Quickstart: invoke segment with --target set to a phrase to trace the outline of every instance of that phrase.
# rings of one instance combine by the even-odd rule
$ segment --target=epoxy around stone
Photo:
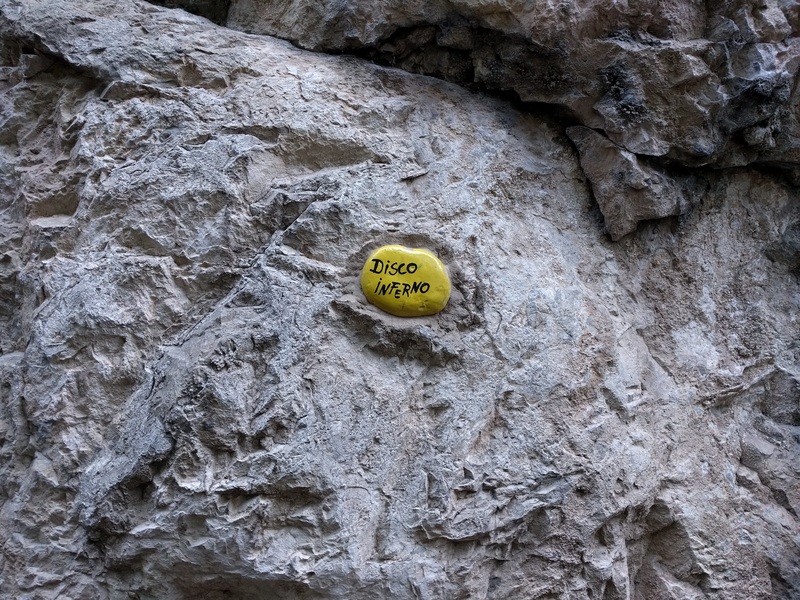
[[[397,316],[408,317],[433,315],[444,309],[450,297],[451,285],[445,266],[434,254],[427,250],[396,245],[386,245],[373,252],[366,261],[361,273],[361,287],[368,301],[384,311]]]

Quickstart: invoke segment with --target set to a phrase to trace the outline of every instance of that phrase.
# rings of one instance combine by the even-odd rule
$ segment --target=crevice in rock
[[[181,8],[191,13],[205,18],[219,25],[225,25],[229,9],[231,4],[231,0],[149,0],[151,3],[168,8]]]
[[[337,55],[352,55],[378,64],[455,83],[473,91],[507,100],[519,111],[556,120],[565,131],[580,126],[592,129],[623,157],[613,175],[634,185],[608,185],[599,174],[609,175],[607,165],[593,164],[598,154],[577,143],[582,165],[614,241],[636,230],[638,221],[685,213],[700,196],[681,171],[779,162],[789,178],[800,179],[799,153],[790,132],[796,126],[788,108],[794,93],[787,67],[769,63],[767,56],[749,57],[760,36],[778,36],[765,25],[723,15],[727,8],[719,5],[698,24],[675,23],[666,13],[647,16],[617,15],[582,32],[564,31],[562,37],[535,30],[524,36],[508,24],[488,24],[486,15],[469,14],[459,5],[435,6],[415,17],[389,18],[393,9],[386,9],[386,23],[373,22],[381,12],[366,13],[353,4],[299,8],[288,3],[277,15],[269,1],[168,0],[154,3],[199,13],[229,27],[280,37],[303,49]],[[318,10],[319,21],[304,29],[288,21],[288,13],[299,17]],[[567,27],[568,16],[550,16],[550,26]],[[755,14],[755,19],[778,19]]]

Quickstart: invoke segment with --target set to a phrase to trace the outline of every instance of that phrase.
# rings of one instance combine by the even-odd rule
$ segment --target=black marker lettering
[[[409,263],[407,267],[407,272],[410,274],[416,273],[417,267],[416,263]],[[412,268],[413,266],[413,270]]]
[[[380,274],[383,270],[384,264],[382,260],[378,259],[372,259],[373,265],[372,269],[370,269],[371,272]]]
[[[387,296],[393,296],[398,299],[403,296],[410,296],[414,294],[426,294],[430,289],[430,283],[422,281],[416,281],[409,283],[394,281],[382,283],[382,278],[379,278],[374,291],[374,295]]]

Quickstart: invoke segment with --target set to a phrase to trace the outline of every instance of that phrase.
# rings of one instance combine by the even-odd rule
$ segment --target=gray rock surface
[[[656,166],[606,131],[569,130],[590,149],[578,156],[560,121],[429,78],[346,58],[310,53],[271,38],[232,31],[185,13],[140,2],[6,0],[0,3],[0,241],[0,595],[9,598],[307,598],[780,599],[800,596],[800,295],[798,289],[800,190],[781,170],[754,166],[675,173],[656,181]],[[454,285],[449,306],[435,318],[394,318],[367,304],[357,283],[362,262],[384,242],[428,247],[446,262]],[[613,166],[625,160],[646,179],[689,195],[677,208],[643,191],[652,212],[622,213],[632,233],[610,241],[580,163],[592,152]],[[777,9],[789,23],[792,5]]]
[[[514,90],[523,101],[561,105],[584,125],[601,130],[613,141],[633,153],[669,158],[693,165],[736,165],[773,160],[799,162],[798,117],[791,108],[798,98],[794,83],[800,58],[800,10],[795,2],[740,0],[710,3],[682,0],[576,4],[549,0],[504,0],[468,1],[390,0],[378,3],[355,0],[232,0],[227,24],[245,30],[285,37],[304,47],[324,51],[365,51],[405,68],[498,90]]]
[[[654,179],[672,179],[674,167],[727,167],[760,164],[781,165],[800,181],[800,138],[798,69],[800,65],[800,4],[787,0],[732,0],[707,3],[694,0],[644,0],[633,2],[563,2],[559,0],[389,0],[377,3],[364,0],[231,0],[227,24],[246,31],[276,35],[313,50],[358,53],[384,63],[483,89],[508,92],[529,103],[544,103],[561,111],[573,123],[594,129],[630,154],[657,159],[651,167],[662,173]],[[586,168],[594,153],[581,158],[610,230],[627,230],[626,222],[617,223],[600,197],[608,194],[608,186],[593,175],[605,165]],[[617,195],[610,204],[633,203],[626,195]],[[683,204],[680,192],[664,202],[674,205]],[[663,186],[645,190],[645,195],[663,195]],[[634,205],[625,212],[644,212],[648,209]],[[624,176],[631,180],[640,178],[635,169]]]
[[[613,143],[600,133],[585,127],[576,126],[567,128],[567,134],[578,150],[582,167],[587,177],[592,183],[593,194],[603,214],[608,232],[615,241],[635,231],[640,221],[681,215],[702,198],[704,189],[697,176],[670,177],[662,171],[646,164],[644,160]]]

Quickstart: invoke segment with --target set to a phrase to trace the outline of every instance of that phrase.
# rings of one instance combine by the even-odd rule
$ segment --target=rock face
[[[795,2],[738,0],[712,3],[684,0],[576,4],[550,0],[489,0],[479,3],[468,1],[390,0],[378,3],[355,0],[325,0],[315,3],[304,0],[232,0],[227,23],[244,30],[281,36],[311,50],[363,52],[407,69],[496,90],[513,90],[524,101],[559,105],[583,124],[599,130],[628,151],[694,165],[739,165],[759,161],[799,162],[798,121],[792,107],[798,93],[793,84],[800,57],[800,10]]]
[[[606,136],[605,146],[618,145],[624,152],[655,159],[660,173],[653,181],[670,179],[675,166],[731,167],[752,164],[779,164],[800,181],[800,126],[797,109],[800,99],[796,76],[800,63],[800,5],[790,0],[701,2],[696,0],[646,0],[634,2],[563,2],[559,0],[447,0],[390,0],[378,3],[361,0],[232,0],[227,23],[245,31],[277,35],[312,50],[353,52],[415,72],[432,75],[482,89],[510,91],[525,102],[544,103],[560,110],[568,119]],[[606,165],[586,168],[595,152],[581,158],[597,197],[605,195],[609,187],[593,175]],[[626,222],[616,223],[599,198],[610,231],[628,229]],[[662,195],[669,190],[658,183],[645,187],[644,195]],[[683,203],[680,192],[664,201],[675,206]],[[610,204],[631,203],[631,199],[618,195]],[[636,167],[625,178],[639,179]],[[628,213],[648,212],[634,205]]]
[[[345,57],[309,53],[272,38],[233,31],[186,13],[140,2],[8,0],[0,4],[0,153],[0,453],[0,593],[7,598],[299,598],[780,599],[800,596],[800,296],[798,286],[800,191],[790,173],[796,166],[795,54],[796,6],[722,7],[695,23],[700,4],[664,3],[645,30],[662,44],[632,33],[595,42],[611,83],[598,101],[578,85],[570,110],[597,105],[603,122],[582,119],[569,130],[543,106],[527,112],[449,83]],[[433,317],[402,319],[368,304],[359,286],[360,267],[375,248],[392,243],[431,249],[447,264],[453,288],[447,308]],[[616,70],[617,58],[673,52],[677,73],[700,72],[670,86],[699,86],[708,105],[660,128],[628,127],[614,111],[633,86],[650,112],[651,95],[662,86],[661,71]],[[743,65],[746,52],[775,53],[760,88],[726,97],[737,81],[705,73],[697,54],[728,42],[696,41],[700,34],[742,40],[737,52],[716,65]],[[510,40],[524,24],[541,21],[540,56],[556,50],[562,9],[538,7],[525,17],[483,2],[467,17]],[[353,18],[350,38],[304,21],[304,44],[317,49],[385,51],[390,27]],[[475,23],[435,32],[438,46],[468,49]],[[575,26],[564,39],[564,64],[581,71],[571,40],[600,38]],[[227,20],[257,26],[256,4],[233,3]],[[306,5],[287,4],[271,20],[292,25]],[[736,128],[767,110],[764,134]],[[627,20],[595,11],[600,30]],[[706,150],[687,152],[691,122]],[[518,63],[513,55],[498,62],[500,81]],[[694,96],[687,93],[671,109],[677,118]],[[635,199],[635,210],[613,202],[620,194]],[[394,4],[381,3],[390,24]],[[697,123],[714,106],[705,130]]]

